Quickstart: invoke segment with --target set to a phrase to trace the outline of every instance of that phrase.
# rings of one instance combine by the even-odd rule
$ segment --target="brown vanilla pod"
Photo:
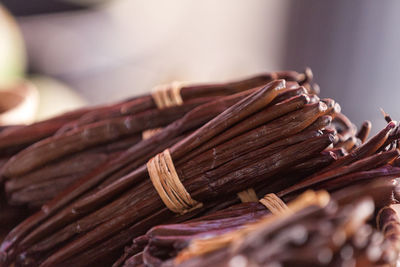
[[[379,148],[385,143],[389,136],[392,131],[397,128],[397,123],[393,121],[389,123],[388,122],[387,126],[378,133],[373,137],[356,149],[347,155],[338,159],[338,160],[334,162],[323,170],[320,172],[331,170],[337,167],[345,165],[353,162],[363,157],[371,155],[378,151]]]
[[[302,181],[292,186],[281,191],[279,194],[281,196],[292,193],[298,190],[303,190],[306,188],[325,181],[354,172],[361,171],[366,171],[386,164],[392,160],[400,156],[400,151],[396,150],[384,152],[380,154],[373,155],[360,160],[346,166],[336,168],[322,173],[316,176],[313,176]]]
[[[56,196],[61,191],[71,184],[77,179],[83,176],[105,162],[109,157],[114,157],[133,144],[140,140],[140,136],[134,136],[112,143],[97,147],[67,156],[60,159],[34,171],[27,174],[9,179],[5,183],[5,190],[10,204],[17,205],[22,205],[26,204],[32,207],[39,207]]]
[[[365,121],[362,125],[360,129],[357,133],[356,137],[361,140],[362,144],[363,142],[364,144],[368,137],[372,126],[370,121]]]
[[[11,155],[28,146],[44,138],[48,137],[52,135],[61,127],[65,124],[78,118],[90,110],[87,108],[83,108],[78,110],[69,112],[66,113],[47,120],[24,126],[14,127],[7,128],[0,132],[0,150],[7,155]]]

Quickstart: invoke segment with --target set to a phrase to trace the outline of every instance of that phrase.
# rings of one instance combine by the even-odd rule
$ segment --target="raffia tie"
[[[168,85],[162,85],[156,86],[153,90],[151,94],[153,98],[154,101],[159,109],[163,109],[169,107],[182,105],[183,101],[183,100],[180,93],[182,86],[183,88],[183,83],[181,82],[177,82],[175,81]]]
[[[183,214],[202,207],[202,203],[192,199],[190,195],[186,190],[179,178],[172,160],[169,150],[168,148],[148,161],[147,168],[152,183],[167,208],[176,213]]]
[[[253,188],[249,188],[245,190],[238,193],[237,194],[242,203],[251,202],[256,202],[258,201],[258,197],[257,197],[256,193]]]
[[[161,128],[155,128],[153,129],[149,129],[142,132],[142,140],[145,140],[150,138],[161,131],[163,129]]]
[[[277,196],[273,193],[271,193],[266,195],[261,199],[258,201],[262,204],[268,209],[270,210],[272,214],[276,214],[276,215],[284,213],[290,212],[290,210],[286,204]]]

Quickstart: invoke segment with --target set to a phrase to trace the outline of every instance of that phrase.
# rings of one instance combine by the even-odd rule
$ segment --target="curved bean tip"
[[[371,121],[367,120],[363,122],[363,126],[367,127],[371,127],[372,125]]]
[[[388,130],[393,129],[397,126],[398,122],[397,124],[397,121],[390,121],[387,125],[386,127]]]
[[[341,107],[339,103],[335,103],[334,106],[334,113],[336,113],[336,114],[341,112]]]
[[[327,98],[325,98],[320,101],[323,102],[329,107],[327,108],[333,108],[335,107],[335,103],[336,103],[333,99]]]
[[[322,112],[327,110],[328,109],[328,105],[322,101],[320,101],[318,106],[319,110],[320,111]]]
[[[338,136],[333,134],[328,134],[328,137],[331,143],[334,143],[338,141]]]
[[[307,89],[303,86],[298,87],[300,88],[303,94],[307,94],[308,90],[307,92]]]
[[[302,94],[298,97],[304,102],[302,103],[306,104],[310,102],[310,97],[309,96],[305,94]]]

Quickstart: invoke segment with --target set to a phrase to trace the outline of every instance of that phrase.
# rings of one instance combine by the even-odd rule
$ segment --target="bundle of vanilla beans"
[[[359,185],[378,180],[393,184],[400,173],[398,142],[400,132],[398,124],[386,114],[387,126],[367,141],[371,123],[365,122],[359,131],[340,111],[340,106],[331,99],[320,99],[317,95],[317,86],[311,86],[311,72],[304,73],[290,72],[276,72],[233,83],[208,85],[173,87],[158,94],[135,98],[110,106],[77,111],[45,122],[23,127],[16,126],[0,131],[0,147],[4,148],[2,158],[9,158],[1,168],[7,203],[41,208],[9,232],[0,247],[0,265],[33,266],[90,266],[94,264],[108,266],[121,256],[116,265],[132,261],[157,266],[176,252],[171,250],[171,240],[165,240],[167,250],[146,251],[154,248],[147,235],[135,240],[157,224],[179,223],[205,216],[229,221],[227,229],[216,226],[210,229],[214,232],[223,232],[261,218],[269,211],[257,201],[267,193],[283,202],[291,201],[307,188],[335,191],[354,184]],[[387,185],[380,195],[384,200],[392,197],[394,188]],[[321,222],[330,214],[321,208]],[[145,139],[142,131],[156,129]],[[124,247],[133,241],[134,245],[124,254]],[[179,247],[189,239],[177,240]],[[337,212],[335,216],[350,216]],[[237,205],[240,201],[249,203]]]
[[[26,204],[32,207],[39,207],[57,195],[64,188],[111,158],[115,158],[122,152],[141,141],[145,130],[163,127],[178,119],[182,118],[186,113],[200,105],[211,102],[225,96],[263,85],[275,78],[282,78],[300,83],[311,89],[309,81],[312,77],[310,72],[300,73],[289,71],[263,74],[251,78],[235,82],[216,84],[181,86],[180,97],[182,102],[179,106],[163,105],[161,109],[150,95],[134,98],[108,106],[81,109],[41,122],[26,126],[13,126],[0,130],[0,167],[5,164],[0,181],[6,180],[6,191],[10,203],[14,205],[22,205]],[[194,129],[213,117],[225,107],[220,107],[218,111],[211,111],[188,129]],[[157,145],[153,144],[150,149],[151,153],[145,157],[145,161],[152,155],[164,149],[154,150]],[[161,142],[164,148],[168,147],[177,140],[170,140]],[[132,170],[139,164],[135,164]]]
[[[388,204],[394,201],[388,197],[384,200],[381,194],[389,194],[397,186],[384,180],[363,185],[346,188],[334,193],[331,198],[325,191],[307,191],[288,204],[288,210],[272,214],[260,203],[244,203],[186,223],[158,226],[153,228],[144,236],[135,239],[134,244],[114,266],[140,266],[278,266],[395,266],[398,257],[400,241],[398,237],[400,227],[398,213]],[[378,225],[382,232],[373,227],[373,214],[379,210]]]

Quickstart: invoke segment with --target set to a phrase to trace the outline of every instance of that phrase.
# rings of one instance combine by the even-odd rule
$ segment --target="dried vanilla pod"
[[[128,148],[133,143],[140,141],[140,136],[135,136],[110,144],[108,144],[80,152],[73,155],[62,158],[45,166],[27,174],[9,179],[5,183],[5,190],[11,205],[22,205],[27,204],[32,207],[39,207],[46,202],[50,200],[66,187],[95,168],[103,163],[109,158],[115,157],[124,150]],[[44,190],[49,193],[44,194]],[[65,180],[64,184],[61,180]]]
[[[48,137],[52,135],[61,127],[65,124],[78,118],[90,110],[91,109],[84,108],[69,112],[44,121],[35,123],[25,126],[10,127],[3,129],[0,133],[0,155],[7,155],[9,156],[34,143],[44,138]]]
[[[334,179],[345,181],[345,179],[339,177],[356,172],[372,170],[372,169],[386,165],[391,165],[393,161],[399,157],[400,152],[396,149],[387,149],[383,152],[381,147],[388,147],[387,141],[390,136],[397,132],[399,127],[397,123],[398,122],[390,121],[386,127],[369,140],[361,145],[360,147],[353,149],[350,153],[339,158],[325,168],[304,179],[300,182],[282,190],[279,194],[280,197],[292,193],[297,190],[302,190],[320,184],[329,183],[329,180]],[[382,173],[383,178],[391,173]],[[394,172],[390,175],[396,175],[396,170],[391,170]],[[357,179],[363,179],[361,175]]]
[[[365,121],[362,125],[360,129],[357,133],[356,137],[363,143],[366,141],[371,129],[371,122],[369,121]]]

